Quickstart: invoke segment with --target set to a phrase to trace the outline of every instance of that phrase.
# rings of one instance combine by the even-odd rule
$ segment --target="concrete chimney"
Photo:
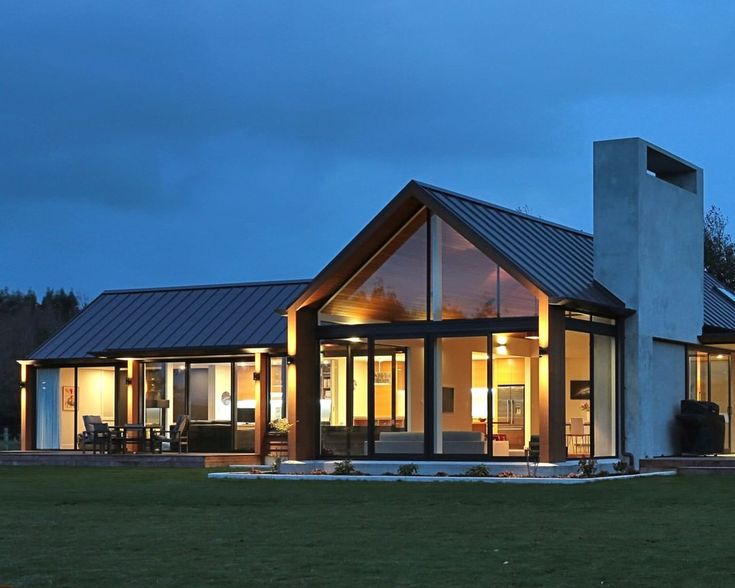
[[[678,450],[678,435],[675,418],[685,394],[686,343],[697,343],[703,324],[703,170],[639,138],[600,141],[594,144],[594,278],[636,312],[624,322],[624,367],[623,395],[625,406],[623,447],[637,458],[648,456],[675,454]]]
[[[641,331],[653,336],[695,343],[703,324],[703,173],[701,169],[639,138],[594,142],[594,277],[638,313]]]

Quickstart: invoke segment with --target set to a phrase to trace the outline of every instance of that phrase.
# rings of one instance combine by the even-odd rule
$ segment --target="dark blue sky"
[[[735,120],[735,3],[729,2],[417,2],[31,2],[21,0],[3,2],[0,31],[0,287],[44,290],[47,286],[73,288],[90,300],[102,289],[311,277],[412,177],[514,208],[526,205],[533,214],[586,230],[592,230],[591,164],[592,140],[639,135],[705,168],[706,202],[718,204],[735,223]]]

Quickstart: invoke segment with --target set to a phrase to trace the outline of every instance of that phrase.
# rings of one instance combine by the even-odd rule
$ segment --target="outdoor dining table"
[[[148,425],[133,423],[129,423],[117,428],[122,432],[121,438],[122,442],[122,449],[123,453],[127,453],[129,444],[138,446],[139,451],[145,450],[146,444],[149,451],[153,453],[154,447],[154,436],[162,428],[158,425]],[[128,435],[132,432],[132,436]]]

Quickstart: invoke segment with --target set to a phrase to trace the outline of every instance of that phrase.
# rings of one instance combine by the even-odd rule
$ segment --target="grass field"
[[[735,479],[724,477],[664,478],[563,487],[462,484],[381,484],[208,480],[204,470],[25,468],[0,468],[0,586],[170,586],[282,584],[320,586],[427,585],[450,586],[733,586],[735,582],[733,511],[735,507]]]

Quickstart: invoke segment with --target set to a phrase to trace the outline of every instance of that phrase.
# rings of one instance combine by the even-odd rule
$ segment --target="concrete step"
[[[735,465],[733,466],[717,466],[713,467],[699,466],[686,466],[677,468],[678,475],[735,475]]]

